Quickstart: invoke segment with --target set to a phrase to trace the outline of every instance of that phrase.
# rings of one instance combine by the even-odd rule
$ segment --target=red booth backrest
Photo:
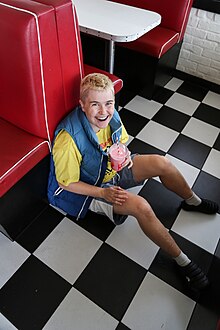
[[[74,32],[76,22],[75,9],[72,11],[73,19],[71,23],[67,19],[63,27],[63,34],[66,38],[71,38],[72,52],[68,52],[69,42],[65,45],[65,40],[63,36],[63,45],[59,45],[56,22],[56,17],[52,6],[28,0],[7,0],[0,4],[0,14],[3,18],[0,22],[1,33],[0,34],[0,44],[2,45],[0,55],[0,70],[1,74],[0,85],[0,117],[20,128],[28,132],[51,141],[53,136],[54,130],[60,120],[73,108],[77,105],[79,97],[79,87],[82,74],[81,51],[78,38],[78,33]],[[63,57],[61,52],[67,52],[72,57],[71,62],[66,53]]]
[[[75,88],[79,85],[79,76],[80,80],[84,75],[81,41],[79,27],[75,7],[72,1],[68,0],[32,0],[52,7],[55,13],[56,19],[57,36],[60,50],[60,61],[62,74],[64,93],[65,105],[68,110],[71,110],[73,106],[73,98],[76,98],[77,102],[79,97],[79,89]]]
[[[161,22],[161,26],[168,29],[174,30],[180,34],[179,40],[182,40],[185,31],[188,18],[193,1],[194,0],[112,0],[115,2],[121,3],[145,9],[154,11],[160,14],[162,18]]]

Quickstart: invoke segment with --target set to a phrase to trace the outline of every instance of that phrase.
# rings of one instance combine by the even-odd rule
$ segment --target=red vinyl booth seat
[[[111,0],[114,2],[120,3],[156,12],[161,15],[161,24],[157,26],[133,42],[116,43],[115,52],[115,69],[114,73],[123,78],[125,89],[130,90],[141,96],[151,100],[157,91],[159,87],[164,87],[174,74],[179,56],[193,0]]]
[[[112,81],[114,86],[115,94],[116,94],[121,90],[123,86],[123,82],[122,79],[119,78],[113,74],[109,73],[107,73],[104,71],[100,69],[96,68],[95,71],[95,72],[100,73],[104,73],[108,75],[108,76]],[[84,64],[84,75],[86,75],[94,72],[94,67],[86,64]]]
[[[123,43],[123,46],[137,51],[154,57],[159,58],[178,42],[179,38],[179,33],[176,32],[169,29],[158,26],[158,27],[150,31],[145,35],[141,37],[134,42],[128,43]]]
[[[49,145],[48,141],[42,139],[29,133],[24,131],[13,125],[4,120],[0,119],[0,146],[1,154],[5,155],[1,157],[0,174],[0,197],[4,195],[13,185],[29,171],[47,155],[49,150]],[[4,156],[8,155],[8,157]]]
[[[160,58],[168,50],[175,44],[179,42],[183,39],[185,31],[193,1],[194,0],[166,0],[162,1],[156,0],[113,0],[113,2],[116,2],[137,7],[148,10],[155,11],[161,15],[161,24],[140,38],[132,42],[124,43],[120,43],[120,46],[126,47],[146,54],[155,57]]]

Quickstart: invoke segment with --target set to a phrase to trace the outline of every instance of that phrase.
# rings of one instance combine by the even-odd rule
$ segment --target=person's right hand
[[[123,189],[118,186],[111,186],[113,187],[106,188],[102,188],[103,190],[103,198],[107,201],[112,203],[113,204],[121,205],[125,202],[128,197],[128,195],[127,191]]]

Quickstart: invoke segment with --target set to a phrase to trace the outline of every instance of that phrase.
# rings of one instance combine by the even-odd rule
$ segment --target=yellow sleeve
[[[122,125],[122,132],[121,139],[121,143],[125,143],[124,144],[128,141],[129,137],[127,132],[123,124]]]
[[[67,187],[70,183],[79,181],[80,173],[80,166],[82,158],[80,153],[75,143],[69,134],[63,129],[56,137],[52,152],[55,168],[55,172],[57,181]]]

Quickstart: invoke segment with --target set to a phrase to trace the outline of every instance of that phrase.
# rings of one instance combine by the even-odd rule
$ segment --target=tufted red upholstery
[[[1,74],[0,85],[0,148],[1,152],[0,173],[0,197],[4,195],[9,189],[48,154],[54,131],[59,121],[72,109],[78,104],[80,80],[84,74],[84,67],[82,58],[81,43],[75,8],[70,0],[44,0],[40,1],[22,0],[4,0],[0,5],[0,44],[2,45],[0,55],[0,70]],[[109,75],[115,83],[115,90],[119,91],[122,86],[122,81],[114,75]],[[86,73],[97,71],[91,67],[86,67]]]
[[[116,2],[158,12],[162,18],[160,26],[156,27],[151,31],[140,38],[133,42],[125,43],[120,43],[120,47],[121,46],[141,52],[154,57],[159,58],[169,49],[175,44],[183,39],[190,12],[192,6],[193,0],[165,0],[161,1],[157,0],[113,0],[113,2]]]

